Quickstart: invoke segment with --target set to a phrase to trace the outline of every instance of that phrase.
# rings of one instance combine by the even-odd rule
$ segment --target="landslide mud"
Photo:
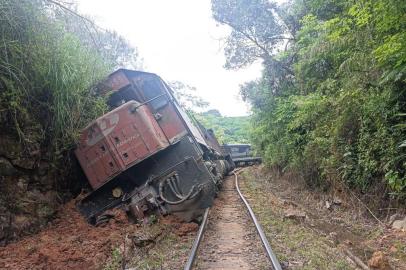
[[[88,224],[75,208],[73,200],[63,207],[59,212],[59,217],[46,229],[38,234],[25,238],[18,242],[10,244],[8,246],[0,248],[0,269],[7,269],[99,269],[106,261],[111,254],[112,250],[123,240],[123,236],[127,232],[137,230],[137,225],[128,223],[125,213],[117,211],[115,218],[110,221],[105,227],[95,227]]]
[[[184,223],[172,216],[161,218],[153,225],[147,225],[133,224],[128,221],[125,213],[117,209],[113,211],[115,217],[108,222],[104,227],[95,227],[87,223],[75,208],[75,202],[71,201],[58,210],[58,218],[51,223],[48,227],[38,234],[26,237],[19,241],[0,248],[0,269],[16,269],[20,270],[29,269],[114,269],[122,267],[125,263],[127,267],[138,265],[137,269],[159,269],[166,266],[162,269],[176,269],[186,261],[186,255],[176,257],[168,254],[169,251],[179,254],[187,253],[183,249],[191,243],[198,226],[193,223]],[[170,243],[172,250],[166,247],[163,251],[159,249],[165,247],[165,243]],[[168,258],[164,261],[160,261],[159,258]],[[126,247],[123,252],[123,247],[126,241]],[[129,253],[131,244],[133,248]],[[133,243],[129,243],[130,238]]]

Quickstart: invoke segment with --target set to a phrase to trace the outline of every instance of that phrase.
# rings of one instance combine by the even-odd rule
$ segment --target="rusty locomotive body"
[[[109,94],[108,103],[112,110],[91,123],[83,130],[75,153],[93,191],[78,203],[79,209],[91,223],[98,223],[106,210],[119,206],[125,208],[138,219],[152,213],[166,214],[173,213],[186,220],[190,220],[200,215],[206,207],[210,207],[222,177],[234,167],[230,156],[224,154],[212,131],[191,120],[178,104],[167,84],[157,74],[121,69],[110,75],[106,81],[104,93]]]

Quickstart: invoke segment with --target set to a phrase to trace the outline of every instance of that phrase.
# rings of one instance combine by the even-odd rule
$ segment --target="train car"
[[[167,214],[172,213],[188,221],[202,214],[204,209],[211,206],[218,186],[223,175],[232,169],[232,162],[225,157],[213,133],[194,123],[179,105],[168,85],[156,74],[138,71],[120,69],[110,75],[104,83],[101,93],[108,96],[108,104],[112,110],[88,125],[81,133],[75,154],[91,186],[93,191],[79,202],[78,207],[81,213],[86,216],[91,223],[96,224],[104,220],[104,211],[116,207],[122,207],[139,220],[150,214]]]
[[[251,145],[249,144],[227,144],[223,145],[223,153],[229,154],[235,164],[235,166],[240,167],[250,165],[258,164],[262,163],[262,158],[260,157],[254,157],[251,152]]]

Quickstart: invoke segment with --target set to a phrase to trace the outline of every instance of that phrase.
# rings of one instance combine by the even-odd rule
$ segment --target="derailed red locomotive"
[[[106,210],[116,207],[123,207],[140,220],[151,213],[167,214],[172,213],[188,221],[201,215],[206,208],[211,206],[216,192],[223,176],[232,169],[234,165],[230,156],[224,153],[211,130],[207,130],[200,124],[193,120],[182,110],[168,85],[156,74],[138,71],[120,69],[110,75],[104,83],[103,94],[109,94],[108,103],[112,110],[91,123],[82,132],[75,154],[93,190],[93,191],[78,203],[79,211],[88,218],[89,222],[96,224],[102,221]]]

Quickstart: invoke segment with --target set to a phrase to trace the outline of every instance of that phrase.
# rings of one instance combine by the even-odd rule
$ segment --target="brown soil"
[[[254,226],[248,215],[244,205],[242,204],[234,187],[234,177],[228,177],[225,181],[223,188],[215,202],[215,203],[209,214],[209,223],[201,246],[199,250],[199,255],[197,259],[197,269],[270,269],[266,257],[259,238],[256,233]]]
[[[129,223],[125,213],[117,209],[113,211],[115,217],[102,227],[95,227],[87,223],[75,208],[75,202],[71,201],[62,207],[58,212],[58,218],[43,231],[33,236],[26,237],[19,241],[0,248],[0,269],[111,269],[115,269],[120,266],[123,255],[123,245],[126,239],[134,239],[135,245],[141,241],[141,244],[150,242],[154,244],[146,247],[136,247],[141,253],[158,245],[154,245],[163,239],[170,230],[178,233],[183,236],[194,230],[196,225],[183,224],[178,220],[170,217],[160,219],[161,226],[157,223],[153,237],[142,235],[152,227]],[[126,258],[126,262],[134,259],[138,264],[142,261],[142,257],[129,254],[134,258]],[[175,242],[189,241],[190,235],[185,238],[176,238]],[[128,253],[128,243],[125,253]]]

